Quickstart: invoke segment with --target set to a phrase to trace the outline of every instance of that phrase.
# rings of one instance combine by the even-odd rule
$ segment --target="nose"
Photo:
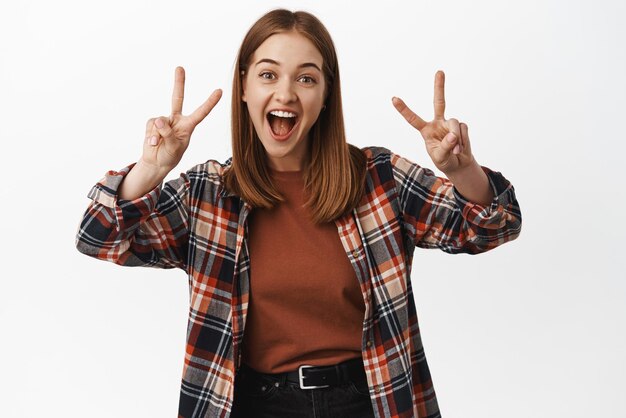
[[[293,83],[288,79],[284,79],[276,84],[275,96],[278,102],[283,103],[289,103],[297,100],[297,96],[295,92]]]

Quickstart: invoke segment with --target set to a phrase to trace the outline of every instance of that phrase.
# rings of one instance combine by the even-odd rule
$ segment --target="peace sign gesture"
[[[172,98],[172,108],[170,117],[161,117],[149,119],[146,125],[146,136],[144,142],[142,159],[144,163],[149,165],[161,172],[168,173],[177,165],[188,146],[192,132],[199,123],[206,117],[221,98],[222,91],[218,89],[213,92],[206,101],[191,114],[186,116],[182,114],[184,94],[185,73],[183,67],[177,67],[175,71],[175,80]]]
[[[392,99],[393,105],[406,120],[410,124],[419,131],[425,141],[427,151],[437,168],[448,175],[458,170],[470,166],[474,161],[470,145],[467,125],[453,118],[447,120],[444,118],[445,104],[444,87],[445,75],[442,71],[438,71],[435,76],[434,102],[435,118],[430,122],[426,122],[412,111],[402,100],[396,97]]]

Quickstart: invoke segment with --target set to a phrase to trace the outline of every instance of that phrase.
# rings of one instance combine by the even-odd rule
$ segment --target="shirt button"
[[[372,341],[370,340],[369,340],[366,342],[366,346],[369,347],[373,346],[372,345]]]
[[[358,250],[354,250],[352,253],[352,255],[355,259],[356,258],[359,256],[359,252]]]
[[[375,392],[378,393],[382,392],[383,388],[383,386],[381,385],[377,386],[376,385]]]

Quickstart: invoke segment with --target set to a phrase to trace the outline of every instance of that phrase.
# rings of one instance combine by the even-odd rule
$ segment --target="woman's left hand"
[[[446,120],[444,117],[445,105],[444,88],[445,76],[443,71],[438,71],[435,76],[434,102],[435,118],[430,122],[426,122],[412,111],[400,98],[394,97],[392,101],[393,105],[406,120],[410,124],[419,131],[425,141],[427,151],[436,167],[448,176],[453,173],[475,164],[470,145],[467,125],[453,118]]]

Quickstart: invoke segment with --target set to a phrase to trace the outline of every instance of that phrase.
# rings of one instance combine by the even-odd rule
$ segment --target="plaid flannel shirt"
[[[410,277],[414,247],[438,248],[449,253],[481,253],[516,238],[521,230],[521,214],[512,186],[501,174],[484,167],[494,192],[494,199],[488,207],[468,202],[447,179],[435,176],[433,172],[382,148],[363,148],[368,160],[365,193],[359,205],[350,213],[335,221],[345,253],[355,270],[366,306],[362,327],[362,355],[376,417],[408,417],[433,418],[441,416],[421,340]],[[93,257],[127,266],[179,267],[189,275],[190,307],[178,416],[192,418],[229,417],[234,396],[234,379],[241,362],[241,346],[249,300],[250,267],[247,244],[247,219],[251,206],[224,188],[221,175],[231,160],[223,164],[211,159],[133,201],[117,198],[117,188],[133,164],[118,172],[110,171],[87,194],[92,200],[78,229],[76,243],[78,250]]]

